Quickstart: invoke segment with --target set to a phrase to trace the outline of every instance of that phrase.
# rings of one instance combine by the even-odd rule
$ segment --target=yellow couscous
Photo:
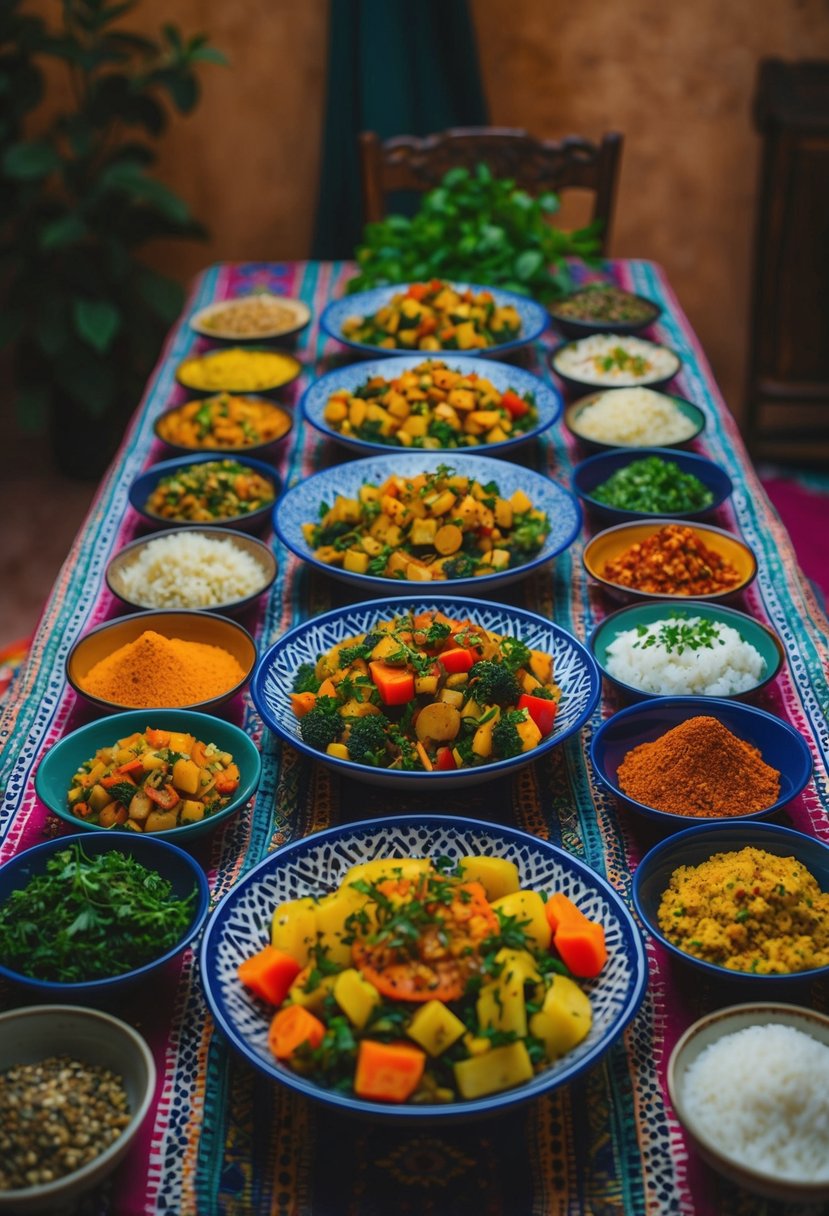
[[[658,911],[658,926],[674,946],[700,959],[732,970],[760,974],[786,974],[829,965],[829,893],[823,892],[810,872],[795,858],[774,855],[751,846],[733,852],[716,854],[698,866],[680,866],[673,874]]]

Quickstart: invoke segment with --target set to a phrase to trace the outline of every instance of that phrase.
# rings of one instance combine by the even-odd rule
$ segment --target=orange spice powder
[[[221,696],[243,680],[246,674],[235,657],[219,646],[167,637],[148,629],[136,640],[121,647],[93,666],[79,684],[85,693],[116,704],[136,708],[173,708],[197,704]]]

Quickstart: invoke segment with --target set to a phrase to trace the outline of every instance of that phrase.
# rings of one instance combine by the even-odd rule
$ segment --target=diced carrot
[[[145,732],[146,741],[151,747],[156,749],[165,747],[169,744],[170,738],[170,731],[147,728]]]
[[[269,944],[256,954],[245,960],[239,965],[237,972],[239,979],[258,996],[274,1005],[280,1005],[287,995],[289,989],[300,970],[300,966],[293,957]]]
[[[560,925],[565,924],[571,926],[592,923],[568,897],[563,892],[556,892],[545,902],[545,915],[554,934]]]
[[[320,685],[317,693],[317,697],[336,697],[336,687],[330,678],[326,678]]]
[[[216,775],[215,784],[215,788],[220,794],[227,795],[235,792],[239,785],[239,778],[225,773],[221,773]]]
[[[369,664],[372,679],[380,694],[383,703],[390,706],[406,704],[414,698],[415,692],[415,685],[413,673],[404,668],[397,668],[376,659]]]
[[[208,762],[206,746],[201,740],[195,740],[190,752],[190,758],[198,767],[203,768],[207,766]]]
[[[420,302],[429,292],[429,285],[425,283],[412,283],[408,288],[406,293],[407,297]]]
[[[316,695],[312,692],[303,692],[301,693],[291,693],[290,696],[291,705],[294,713],[297,718],[302,718],[313,708],[316,702]]]
[[[108,789],[117,784],[123,784],[125,779],[126,774],[122,775],[119,775],[119,770],[115,770],[112,775],[100,778],[99,783],[103,788]]]
[[[277,1059],[288,1060],[299,1047],[307,1043],[312,1049],[319,1046],[325,1034],[325,1026],[320,1020],[301,1005],[292,1004],[278,1011],[271,1022],[268,1037],[269,1047]]]
[[[426,1058],[425,1052],[407,1044],[381,1043],[365,1038],[359,1046],[354,1084],[355,1093],[362,1098],[391,1102],[403,1102],[415,1092],[423,1075]]]
[[[599,974],[607,961],[607,952],[603,925],[585,919],[584,925],[577,925],[574,921],[561,924],[554,934],[554,945],[562,960],[574,975],[581,978],[593,978]]]
[[[143,770],[143,763],[140,757],[125,763],[114,770],[114,774],[121,776],[128,776]]]
[[[448,674],[455,674],[469,671],[475,662],[475,655],[472,650],[462,647],[450,647],[439,654],[438,659]]]

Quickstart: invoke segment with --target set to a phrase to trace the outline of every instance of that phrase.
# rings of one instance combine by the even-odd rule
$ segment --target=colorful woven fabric
[[[664,1069],[671,1047],[692,1019],[734,997],[689,980],[649,943],[650,987],[640,1013],[620,1043],[579,1082],[503,1120],[404,1134],[328,1114],[260,1078],[213,1033],[191,953],[119,1010],[148,1036],[159,1065],[159,1091],[142,1137],[96,1208],[123,1216],[141,1213],[276,1213],[290,1216],[516,1216],[645,1213],[761,1213],[764,1205],[727,1188],[690,1153],[665,1098]],[[315,315],[297,350],[308,371],[291,390],[293,399],[340,352],[321,335],[316,322],[324,302],[341,293],[350,269],[345,264],[307,264],[214,266],[198,279],[182,321],[172,333],[140,408],[58,579],[23,671],[17,677],[0,717],[4,798],[0,812],[0,861],[57,830],[33,795],[33,775],[39,755],[87,716],[64,681],[64,660],[76,637],[117,610],[102,578],[107,560],[135,535],[138,521],[127,505],[127,487],[136,474],[162,456],[151,426],[164,407],[183,398],[173,373],[182,356],[205,345],[187,327],[187,315],[211,301],[261,286],[305,299]],[[296,837],[345,820],[393,811],[449,809],[505,821],[560,843],[605,875],[626,898],[636,861],[653,841],[646,825],[629,819],[591,780],[587,754],[592,733],[614,706],[606,697],[584,732],[516,776],[458,792],[451,806],[341,780],[265,735],[248,700],[236,707],[237,717],[261,744],[265,771],[255,805],[198,848],[216,899],[265,854]],[[736,486],[732,500],[715,521],[742,534],[759,556],[759,577],[739,606],[772,625],[781,635],[790,664],[760,702],[793,723],[810,742],[817,776],[788,811],[795,826],[829,840],[826,622],[797,566],[787,534],[771,510],[693,334],[660,270],[647,262],[614,264],[618,282],[660,302],[665,310],[656,333],[684,359],[678,391],[704,408],[708,425],[696,448],[726,466]],[[579,540],[548,569],[510,590],[517,602],[544,613],[581,638],[614,606],[585,585]],[[262,649],[298,620],[353,597],[281,551],[279,576],[268,598],[248,619]],[[299,421],[278,466],[288,485],[343,455]],[[521,458],[566,485],[575,455],[570,437],[559,427]],[[543,376],[549,375],[543,353],[555,340],[552,333],[522,358]],[[22,995],[3,992],[4,1001],[22,1003]]]

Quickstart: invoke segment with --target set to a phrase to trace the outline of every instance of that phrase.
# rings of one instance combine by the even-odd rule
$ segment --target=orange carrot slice
[[[364,1038],[359,1045],[354,1085],[356,1095],[368,1099],[399,1103],[406,1101],[417,1089],[424,1071],[426,1056],[424,1051],[405,1044],[385,1044]]]
[[[237,973],[241,981],[261,998],[274,1005],[280,1005],[287,995],[289,989],[301,968],[294,958],[270,945],[266,945],[263,949],[240,964]]]

